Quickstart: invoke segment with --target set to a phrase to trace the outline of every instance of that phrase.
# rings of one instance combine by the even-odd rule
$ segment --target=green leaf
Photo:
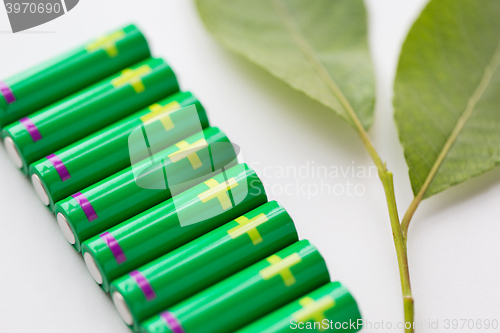
[[[425,198],[491,169],[500,162],[500,0],[431,0],[411,29],[402,48],[394,86],[395,93],[394,97],[395,117],[400,139],[403,146],[414,194]]]
[[[367,38],[366,12],[362,0],[219,0],[196,0],[198,10],[206,26],[224,46],[262,67],[291,86],[332,109],[354,127],[368,128],[373,121],[374,98],[374,82],[372,65],[370,59]]]

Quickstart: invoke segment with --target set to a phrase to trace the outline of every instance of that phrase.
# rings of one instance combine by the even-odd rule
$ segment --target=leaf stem
[[[409,272],[408,258],[407,254],[406,239],[403,235],[398,216],[393,181],[393,174],[386,169],[384,164],[385,171],[381,172],[379,170],[379,176],[382,182],[385,192],[390,218],[394,242],[396,249],[397,258],[399,269],[403,299],[405,323],[405,333],[413,333],[414,319],[414,303],[412,295]]]
[[[401,222],[401,228],[406,242],[407,238],[407,237],[409,225],[412,218],[422,199],[425,192],[424,191],[420,191],[414,198],[410,204]]]
[[[393,174],[387,169],[386,164],[382,162],[378,154],[362,126],[357,128],[362,141],[378,169],[378,174],[383,186],[386,198],[397,257],[400,276],[403,299],[405,326],[405,333],[414,333],[414,302],[411,289],[406,241],[406,237],[403,233],[399,220],[398,212],[397,208],[393,180]],[[355,124],[357,122],[353,119]],[[356,118],[358,117],[354,114]]]
[[[363,144],[368,152],[377,168],[379,177],[382,183],[385,193],[396,251],[401,281],[405,318],[405,325],[410,322],[410,328],[405,328],[406,333],[413,333],[414,305],[411,290],[406,243],[399,220],[394,190],[393,179],[393,175],[386,167],[373,145],[363,125],[349,102],[316,55],[310,44],[304,36],[297,25],[283,0],[273,0],[274,8],[285,24],[291,36],[303,52],[310,63],[316,70],[322,79],[342,105],[359,135]]]
[[[361,125],[353,110],[353,122],[360,124],[357,128],[359,134],[362,142],[372,158],[378,170],[378,174],[383,186],[386,198],[397,257],[402,289],[405,324],[405,333],[414,333],[414,301],[412,295],[410,280],[406,241],[406,237],[403,233],[399,220],[398,212],[397,208],[393,180],[393,174],[387,169],[386,165],[381,159],[370,140],[365,130]]]

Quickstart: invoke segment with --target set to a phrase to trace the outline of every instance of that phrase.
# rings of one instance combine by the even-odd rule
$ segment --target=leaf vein
[[[295,42],[305,55],[308,60],[318,73],[321,78],[333,93],[345,109],[351,121],[355,124],[357,128],[362,127],[362,125],[351,105],[335,81],[315,54],[313,49],[306,39],[286,6],[285,2],[282,0],[273,0],[274,7],[277,14],[283,21],[287,30]]]
[[[482,77],[476,89],[469,99],[466,108],[458,120],[456,125],[437,158],[422,187],[417,195],[420,200],[424,195],[451,148],[454,143],[473,112],[477,103],[480,99],[486,90],[495,70],[500,66],[500,40],[490,61],[485,69]]]

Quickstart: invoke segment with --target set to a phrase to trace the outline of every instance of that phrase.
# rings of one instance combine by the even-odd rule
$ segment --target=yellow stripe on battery
[[[112,58],[118,56],[118,50],[116,46],[116,42],[126,37],[125,31],[118,31],[108,35],[100,37],[93,42],[87,45],[88,46],[84,49],[88,52],[92,53],[100,50],[104,50],[108,55],[108,56]]]
[[[133,87],[136,93],[140,93],[144,91],[145,87],[141,79],[146,75],[152,72],[151,67],[147,65],[143,65],[135,69],[126,69],[122,71],[120,76],[112,80],[111,83],[116,89],[125,85],[129,85]]]
[[[175,125],[170,116],[175,111],[181,108],[181,105],[177,101],[173,101],[163,106],[159,104],[154,104],[149,107],[149,109],[151,112],[145,115],[140,118],[144,125],[147,125],[157,120],[161,122],[165,130],[165,131],[169,131],[175,128]]]
[[[335,306],[335,301],[332,297],[328,295],[323,297],[316,301],[310,297],[305,297],[300,299],[299,303],[303,308],[293,314],[293,318],[297,320],[297,322],[306,322],[310,320],[321,323],[325,318],[326,320],[325,312],[329,310]],[[320,328],[320,331],[324,331],[325,329]]]
[[[285,286],[289,287],[296,283],[296,280],[292,273],[290,269],[292,266],[296,265],[302,261],[302,259],[298,253],[294,253],[283,259],[276,255],[273,255],[266,259],[271,265],[261,270],[259,273],[264,280],[268,280],[276,276],[280,275],[284,282]]]
[[[228,195],[228,191],[239,185],[234,178],[230,178],[225,182],[219,184],[215,179],[211,179],[205,182],[204,182],[210,189],[198,195],[198,196],[203,203],[205,203],[217,197],[224,211],[228,209],[232,208],[232,204]]]
[[[242,216],[235,219],[235,221],[240,225],[227,231],[233,240],[241,235],[248,234],[254,246],[262,242],[263,240],[257,228],[260,225],[269,220],[264,213],[262,213],[251,219],[246,218],[248,217]]]
[[[175,163],[187,157],[189,161],[194,169],[198,169],[203,165],[197,153],[200,150],[208,146],[208,145],[205,139],[201,139],[191,144],[185,141],[181,141],[175,144],[179,149],[179,150],[169,155],[168,156],[171,161]]]

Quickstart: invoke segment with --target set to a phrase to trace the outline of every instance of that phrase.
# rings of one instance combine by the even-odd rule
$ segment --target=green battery
[[[157,333],[176,333],[180,332],[195,333],[216,333],[233,332],[238,329],[297,298],[302,296],[329,282],[329,275],[325,262],[317,250],[306,240],[302,240],[249,267],[189,298],[171,307],[167,310],[145,321],[141,326],[142,332]]]
[[[96,84],[47,107],[4,128],[3,132],[6,148],[14,164],[26,174],[30,164],[115,122],[149,105],[178,91],[177,80],[171,68],[161,59],[154,59],[150,58],[118,73]]]
[[[147,134],[151,153],[156,153],[182,139],[207,127],[209,122],[204,109],[195,96],[189,92],[179,92],[158,102],[79,141],[52,154],[30,166],[30,174],[33,185],[42,202],[54,211],[55,203],[131,165],[129,150],[129,135],[139,127]]]
[[[224,133],[217,128],[209,127],[165,149],[154,155],[149,159],[145,159],[57,203],[55,211],[58,222],[64,235],[76,250],[80,251],[82,242],[170,198],[172,194],[180,192],[210,177],[213,172],[236,161],[236,155],[233,147]]]
[[[257,208],[171,252],[115,281],[111,285],[110,292],[123,319],[129,325],[133,325],[135,330],[139,330],[139,323],[148,318],[221,280],[298,241],[298,236],[293,221],[286,211],[275,200]],[[137,255],[141,254],[136,250]]]
[[[283,333],[294,332],[298,330],[313,331],[335,331],[339,332],[352,333],[360,331],[362,327],[362,322],[361,315],[355,300],[346,288],[342,286],[340,282],[331,282],[321,287],[301,298],[293,302],[256,321],[242,329],[237,331],[237,333]]]
[[[109,285],[112,281],[189,242],[200,236],[265,203],[267,199],[263,185],[253,170],[245,164],[239,164],[212,176],[213,177],[132,218],[83,243],[82,249],[84,258],[91,274],[105,291],[109,291]],[[238,242],[245,241],[242,237]]]
[[[0,129],[11,123],[45,107],[106,77],[149,57],[150,53],[147,42],[142,33],[133,24],[112,32],[73,50],[19,74],[4,80],[0,80]]]

